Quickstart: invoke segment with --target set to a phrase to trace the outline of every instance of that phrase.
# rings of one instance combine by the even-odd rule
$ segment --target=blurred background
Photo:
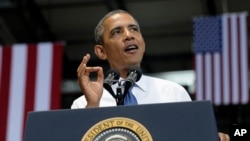
[[[250,0],[244,0],[236,1],[234,0],[0,0],[0,44],[4,45],[8,45],[16,43],[29,43],[63,41],[64,43],[61,96],[61,108],[64,109],[70,108],[73,100],[82,95],[77,84],[76,70],[83,56],[87,53],[91,54],[90,66],[101,65],[107,70],[108,64],[97,59],[93,52],[94,38],[93,30],[98,22],[109,10],[120,9],[128,10],[138,21],[141,27],[142,33],[146,42],[146,51],[142,65],[144,73],[166,79],[172,80],[177,82],[184,86],[189,92],[192,98],[195,100],[194,93],[194,84],[195,79],[194,70],[194,55],[192,47],[193,41],[193,23],[192,19],[197,16],[219,15],[223,13],[234,12],[250,12]],[[219,130],[228,132],[230,126],[234,123],[250,123],[250,108],[249,104],[230,105],[225,105],[215,106],[215,114],[217,119]],[[249,17],[247,30],[249,31]]]

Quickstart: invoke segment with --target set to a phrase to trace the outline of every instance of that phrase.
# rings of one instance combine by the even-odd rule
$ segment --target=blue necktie
[[[135,96],[133,95],[132,91],[133,85],[129,90],[127,94],[124,99],[124,105],[137,105],[138,104]]]

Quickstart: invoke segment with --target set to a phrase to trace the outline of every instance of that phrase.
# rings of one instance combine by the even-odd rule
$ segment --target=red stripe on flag
[[[50,108],[53,109],[59,109],[61,104],[61,86],[61,78],[62,62],[62,58],[63,50],[62,43],[55,43],[53,46],[53,51],[52,74],[52,79],[51,96],[51,101]]]
[[[35,97],[37,97],[37,82],[43,82],[44,77],[39,77],[39,80],[37,80],[38,64],[38,54],[40,53],[38,49],[37,44],[23,45],[29,48],[24,50],[18,55],[25,55],[21,53],[24,53],[28,56],[22,59],[28,58],[21,61],[28,66],[22,65],[19,67],[25,67],[26,72],[23,72],[22,76],[25,75],[23,79],[24,83],[22,90],[24,89],[24,94],[22,98],[25,101],[19,101],[23,104],[23,108],[19,108],[19,112],[24,112],[19,116],[13,118],[18,118],[12,121],[13,115],[8,117],[11,113],[15,112],[16,108],[11,108],[9,107],[11,103],[10,100],[14,101],[18,101],[21,95],[17,92],[15,92],[16,96],[10,99],[10,92],[11,92],[10,88],[16,91],[16,87],[11,86],[11,84],[16,84],[12,82],[9,82],[13,80],[11,75],[14,75],[20,71],[18,70],[12,70],[13,61],[12,59],[14,54],[12,53],[15,46],[11,47],[7,46],[0,48],[0,74],[0,108],[1,106],[0,115],[0,141],[5,141],[8,139],[13,141],[12,137],[17,138],[21,138],[20,134],[24,133],[26,124],[27,114],[30,111],[34,111],[35,109],[36,102],[40,102],[40,105],[44,105],[46,109],[48,105],[52,109],[59,109],[61,105],[61,83],[62,65],[62,61],[63,47],[61,43],[55,43],[53,49],[53,55],[52,59],[47,61],[52,61],[52,66],[46,65],[44,66],[50,68],[52,74],[49,74],[51,79],[50,83],[51,87],[50,90],[45,90],[50,97],[49,101],[44,102],[50,105],[43,104],[45,103],[38,100],[41,100],[37,98],[35,102]],[[18,130],[21,126],[20,132],[16,133],[15,124],[16,120],[18,122]],[[43,97],[45,93],[39,93],[41,97]],[[42,54],[46,57],[46,52],[42,52]],[[44,67],[40,66],[41,70],[39,71],[43,71]],[[45,47],[49,44],[48,43],[44,43]],[[23,91],[19,92],[23,95]],[[47,80],[48,76],[44,78]],[[43,51],[49,51],[47,50],[40,50]],[[20,122],[22,122],[21,125],[19,125]],[[24,63],[23,61],[28,61]],[[41,89],[40,85],[38,86]],[[22,70],[25,68],[21,68]],[[42,85],[45,83],[41,83]],[[53,43],[50,44],[53,45]]]
[[[9,96],[10,86],[10,82],[11,64],[11,59],[12,51],[10,47],[8,46],[2,48],[2,68],[1,80],[0,93],[0,105],[1,109],[0,114],[0,139],[1,141],[5,141],[6,139],[7,126],[8,112]],[[5,69],[2,69],[3,67]]]
[[[25,130],[26,121],[28,112],[34,110],[34,106],[35,88],[36,71],[37,55],[37,48],[35,44],[30,44],[29,46],[28,44],[27,61],[27,65],[26,80],[25,97],[24,113],[23,124],[23,134]]]
[[[247,71],[248,65],[248,57],[246,27],[246,13],[234,13],[232,14],[223,14],[222,21],[222,48],[221,52],[216,52],[216,50],[209,52],[211,51],[205,48],[209,48],[212,49],[217,46],[210,45],[205,47],[205,44],[200,44],[197,42],[198,51],[195,51],[198,59],[200,59],[195,66],[197,79],[196,86],[198,86],[196,94],[197,100],[212,100],[216,105],[225,104],[225,105],[232,104],[246,104],[246,102],[249,102],[249,93],[245,92],[248,88],[248,76]],[[195,21],[199,23],[195,24],[201,33],[206,34],[205,30],[200,29],[199,25],[201,21]],[[195,29],[196,40],[201,40],[210,41],[203,38],[198,38],[199,32]],[[203,52],[199,52],[200,47]],[[209,24],[206,26],[214,26]],[[217,42],[211,38],[210,40]],[[202,50],[204,46],[205,50]]]

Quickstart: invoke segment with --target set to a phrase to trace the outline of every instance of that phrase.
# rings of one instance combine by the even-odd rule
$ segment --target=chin
[[[140,67],[140,64],[136,63],[133,63],[127,66],[130,68],[131,67]]]

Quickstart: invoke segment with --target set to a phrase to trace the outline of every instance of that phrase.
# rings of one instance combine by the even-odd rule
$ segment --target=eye
[[[120,34],[122,32],[120,28],[112,30],[111,35],[112,36],[114,36]]]
[[[131,26],[130,29],[132,31],[139,31],[139,28],[138,27],[134,25],[135,26]]]

